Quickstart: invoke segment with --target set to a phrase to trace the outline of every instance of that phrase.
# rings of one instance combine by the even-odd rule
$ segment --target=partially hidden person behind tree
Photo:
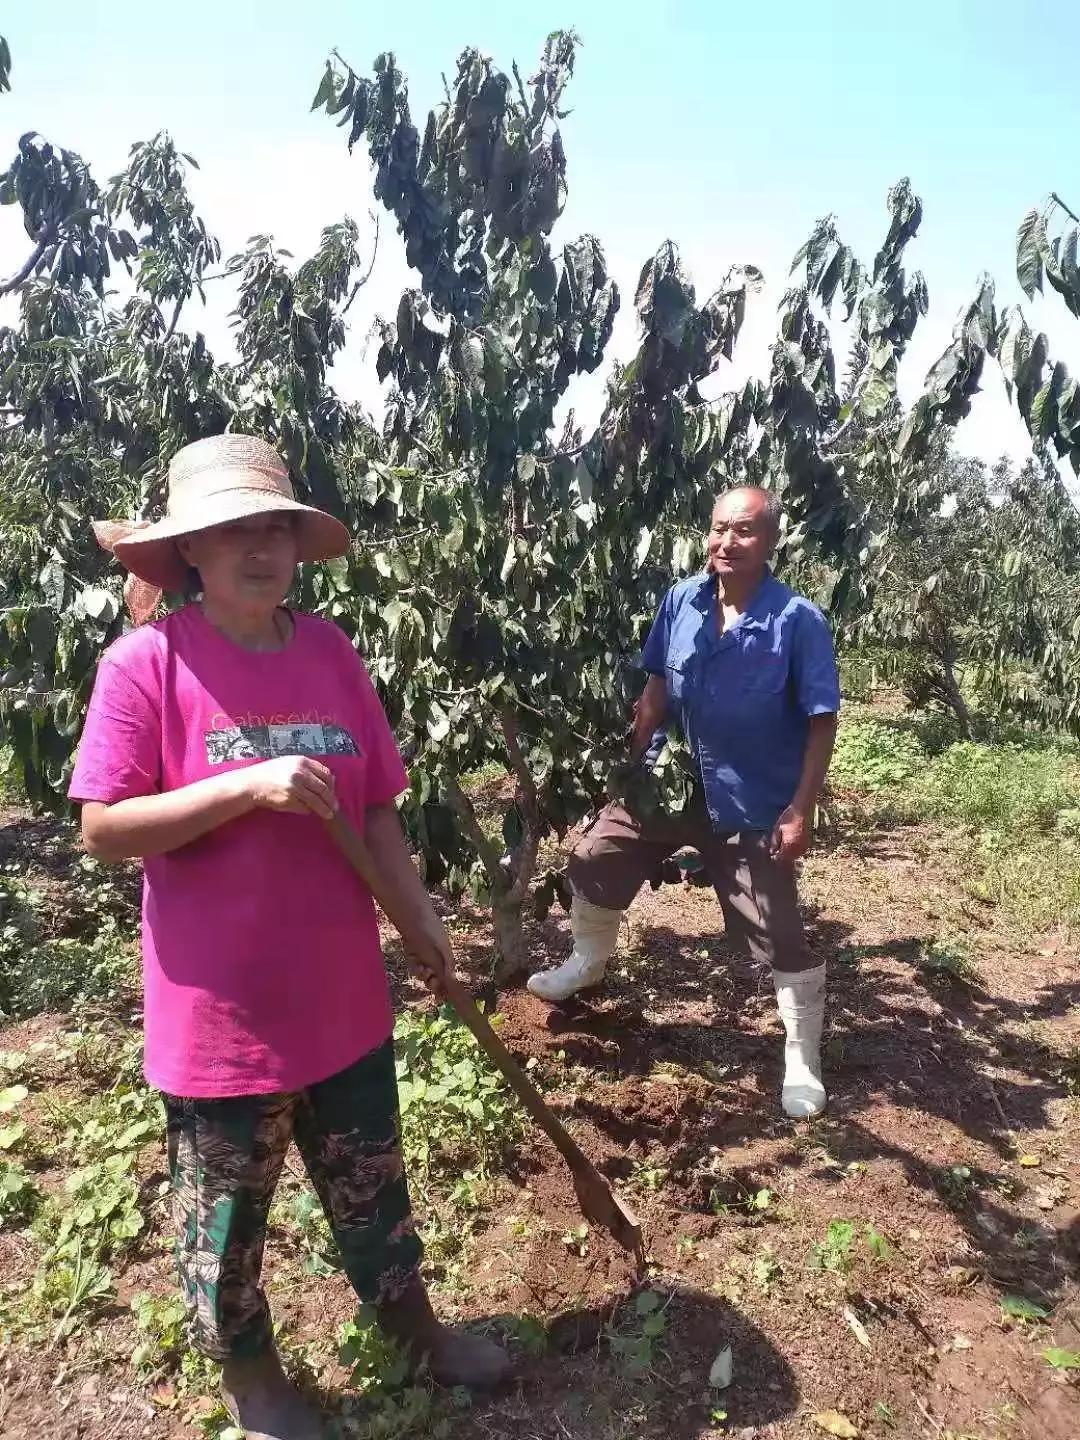
[[[708,535],[708,571],[672,586],[661,606],[641,655],[648,680],[636,710],[631,743],[632,759],[645,759],[659,727],[679,725],[695,760],[698,778],[693,799],[683,814],[640,821],[619,801],[609,804],[590,822],[568,861],[574,949],[565,964],[530,976],[528,989],[552,1004],[600,982],[617,942],[622,912],[665,859],[684,846],[697,849],[720,901],[729,935],[745,943],[753,959],[770,965],[786,1037],[782,1106],[790,1117],[819,1114],[826,1102],[819,1061],[827,977],[808,951],[798,908],[795,863],[809,847],[815,806],[831,761],[841,697],[830,628],[818,608],[775,578],[768,566],[781,530],[776,495],[757,487],[739,487],[717,498]]]
[[[170,463],[167,516],[157,523],[104,522],[95,531],[130,572],[141,617],[149,618],[163,590],[198,596],[160,621],[140,624],[118,640],[101,659],[70,787],[90,854],[107,861],[144,861],[145,1076],[164,1093],[182,1290],[190,1310],[192,1344],[222,1364],[226,1402],[249,1437],[293,1440],[322,1434],[317,1411],[288,1381],[279,1362],[260,1276],[268,1213],[290,1142],[295,1142],[333,1230],[345,1272],[361,1300],[375,1306],[380,1324],[445,1384],[490,1384],[503,1377],[509,1362],[499,1346],[438,1323],[419,1273],[421,1249],[412,1218],[401,1153],[390,996],[373,901],[323,824],[340,809],[365,835],[416,968],[435,992],[452,966],[449,940],[412,863],[394,802],[409,784],[389,725],[360,656],[337,626],[284,607],[298,564],[345,554],[350,537],[337,519],[295,501],[286,466],[272,447],[253,436],[225,435],[187,445]]]

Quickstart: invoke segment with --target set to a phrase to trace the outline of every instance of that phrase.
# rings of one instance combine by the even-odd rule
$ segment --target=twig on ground
[[[1008,1130],[1012,1129],[1011,1125],[1004,1111],[996,1091],[992,1083],[989,1078],[984,1076],[988,1093],[998,1116],[1003,1126]]]
[[[938,1435],[944,1434],[944,1426],[932,1415],[926,1402],[922,1397],[915,1396],[916,1405],[927,1421]]]

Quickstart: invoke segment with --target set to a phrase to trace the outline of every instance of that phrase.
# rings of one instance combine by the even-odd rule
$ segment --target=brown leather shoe
[[[284,1373],[276,1349],[271,1348],[256,1357],[231,1359],[223,1364],[221,1387],[226,1406],[239,1427],[244,1430],[248,1440],[323,1440],[324,1432],[317,1410],[293,1385]]]
[[[377,1309],[380,1327],[406,1348],[416,1364],[426,1359],[429,1371],[438,1383],[448,1386],[463,1385],[472,1388],[492,1388],[505,1379],[513,1366],[505,1350],[490,1340],[442,1324],[435,1315],[424,1284],[417,1277],[397,1299],[381,1303]]]

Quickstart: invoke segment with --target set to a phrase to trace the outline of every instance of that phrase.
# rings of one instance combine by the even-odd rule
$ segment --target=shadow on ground
[[[725,1300],[690,1287],[678,1287],[665,1299],[663,1332],[647,1351],[633,1351],[643,1325],[632,1295],[602,1307],[569,1311],[548,1321],[548,1344],[543,1356],[528,1356],[515,1344],[513,1322],[497,1315],[471,1325],[508,1342],[517,1359],[516,1373],[499,1394],[475,1398],[475,1409],[456,1420],[453,1435],[463,1440],[476,1436],[560,1440],[579,1435],[618,1440],[630,1433],[664,1434],[686,1440],[714,1433],[721,1422],[714,1413],[724,1408],[741,1426],[763,1427],[797,1412],[801,1399],[793,1370],[765,1334]],[[721,1393],[704,1382],[718,1353],[728,1345],[738,1360],[730,1387]],[[622,1360],[605,1357],[613,1337],[625,1340]]]
[[[824,1120],[796,1130],[778,1114],[782,1046],[770,976],[728,946],[718,905],[714,935],[688,934],[647,917],[636,921],[630,959],[599,988],[551,1009],[514,990],[499,996],[520,1047],[557,1052],[597,1079],[579,1086],[572,1113],[591,1122],[610,1142],[605,1167],[614,1179],[626,1180],[631,1166],[618,1152],[650,1144],[666,1147],[668,1163],[685,1174],[684,1192],[664,1191],[687,1209],[703,1209],[717,1198],[700,1176],[710,1154],[732,1156],[730,1174],[738,1185],[740,1152],[753,1141],[783,1142],[772,1158],[819,1180],[842,1180],[848,1166],[876,1159],[899,1163],[909,1185],[949,1210],[963,1229],[971,1253],[962,1257],[999,1287],[1051,1302],[1062,1296],[1080,1267],[1080,1222],[1075,1213],[1024,1219],[1017,1204],[1053,1180],[1053,1169],[1016,1170],[1016,1134],[1055,1128],[1054,1110],[1080,1081],[1080,1054],[1054,1048],[1042,1038],[1040,1022],[1059,1021],[1080,1007],[1080,979],[1047,983],[1022,1002],[918,965],[926,937],[913,932],[878,944],[858,944],[852,925],[812,909],[806,914],[809,946],[830,967],[829,1026],[825,1048],[830,1107]],[[627,1078],[652,1076],[659,1067],[674,1067],[709,1080],[710,1096],[684,1096],[677,1109],[628,1105]],[[534,929],[534,952],[559,960],[569,947],[566,925],[548,921]],[[878,857],[895,849],[894,835],[868,836],[866,853]],[[988,1151],[977,1166],[965,1163],[967,1149]],[[748,1189],[759,1181],[748,1168],[743,1178]]]

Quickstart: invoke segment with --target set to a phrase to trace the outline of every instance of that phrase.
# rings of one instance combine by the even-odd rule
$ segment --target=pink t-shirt
[[[145,1070],[148,1081],[171,1095],[205,1098],[295,1090],[337,1073],[386,1040],[392,1032],[392,1014],[373,901],[317,817],[256,810],[171,853],[145,860],[142,928],[145,992]],[[192,604],[157,623],[137,628],[114,643],[101,659],[69,791],[73,800],[109,802],[176,789],[218,773],[285,754],[312,754],[333,771],[341,807],[362,832],[367,806],[389,803],[409,785],[391,730],[363,663],[340,629],[316,618],[295,614],[295,635],[284,651],[250,652],[229,641]]]

